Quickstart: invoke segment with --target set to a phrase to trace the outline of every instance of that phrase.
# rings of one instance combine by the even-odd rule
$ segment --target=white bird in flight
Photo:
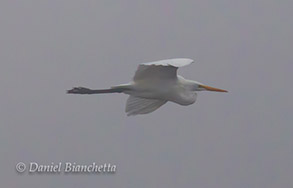
[[[170,59],[140,64],[135,74],[133,79],[130,83],[114,86],[109,89],[100,89],[94,90],[82,87],[76,87],[66,92],[70,94],[91,94],[114,93],[122,93],[130,95],[127,101],[125,110],[128,116],[132,115],[145,114],[151,113],[169,101],[185,106],[193,104],[196,100],[197,96],[197,91],[206,91],[227,92],[226,90],[210,87],[196,81],[188,80],[177,74],[177,69],[195,62],[191,59],[181,58]]]

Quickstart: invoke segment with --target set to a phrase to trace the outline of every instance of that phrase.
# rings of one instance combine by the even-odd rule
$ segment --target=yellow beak
[[[198,85],[201,87],[209,91],[222,92],[228,92],[228,91],[221,89],[216,88],[204,85]]]

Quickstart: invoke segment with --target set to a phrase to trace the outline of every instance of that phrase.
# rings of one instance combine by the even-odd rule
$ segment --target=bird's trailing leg
[[[67,91],[68,94],[94,94],[111,93],[119,93],[123,92],[123,89],[115,88],[107,89],[103,89],[93,90],[88,88],[80,87],[75,87],[72,89]]]
[[[88,88],[80,87],[75,87],[72,89],[67,91],[68,94],[92,94],[93,92],[93,90]]]

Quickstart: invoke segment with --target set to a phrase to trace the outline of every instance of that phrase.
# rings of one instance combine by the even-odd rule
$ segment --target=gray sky
[[[118,187],[127,188],[148,187],[253,188],[288,188],[293,186],[293,143],[292,110],[293,30],[292,17],[293,1],[256,0],[252,1],[225,0],[137,1],[108,1],[46,0],[40,1],[0,0],[0,59],[1,63],[0,76],[0,117],[1,125],[0,136],[1,162],[0,180],[3,187]],[[200,92],[196,104],[186,107],[172,103],[168,103],[153,113],[143,116],[127,117],[124,111],[127,96],[122,94],[88,96],[66,95],[65,91],[75,86],[83,86],[95,88],[103,88],[130,81],[139,63],[175,57],[183,57],[195,59],[196,63],[181,69],[178,73],[189,79],[193,79],[212,86],[227,89],[229,93]],[[117,174],[91,175],[80,174],[74,175],[17,174],[15,170],[15,164],[21,161],[27,163],[33,161],[45,164],[69,161],[83,164],[95,162],[109,162],[117,165]]]

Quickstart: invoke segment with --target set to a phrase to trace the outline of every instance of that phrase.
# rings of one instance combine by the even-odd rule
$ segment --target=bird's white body
[[[132,82],[112,87],[111,89],[99,90],[93,90],[86,88],[79,87],[68,91],[68,93],[83,94],[108,93],[120,92],[130,95],[127,101],[126,108],[127,115],[147,114],[157,109],[168,101],[170,101],[182,105],[192,105],[196,100],[197,95],[196,91],[208,90],[212,91],[225,92],[227,91],[210,87],[195,81],[185,79],[181,76],[177,75],[177,68],[193,63],[193,60],[184,58],[178,58],[176,59],[170,59],[140,64],[136,72]]]
[[[173,79],[160,80],[156,82],[146,81],[142,81],[132,82],[128,84],[122,85],[122,86],[123,87],[132,88],[129,90],[125,90],[123,93],[138,97],[146,98],[151,99],[157,99],[171,101],[177,103],[181,105],[189,105],[193,104],[196,100],[197,95],[196,92],[191,90],[192,84],[193,84],[191,81],[187,80],[182,77],[178,75],[178,76]],[[114,88],[121,87],[121,86],[116,86],[118,87],[112,87]]]

